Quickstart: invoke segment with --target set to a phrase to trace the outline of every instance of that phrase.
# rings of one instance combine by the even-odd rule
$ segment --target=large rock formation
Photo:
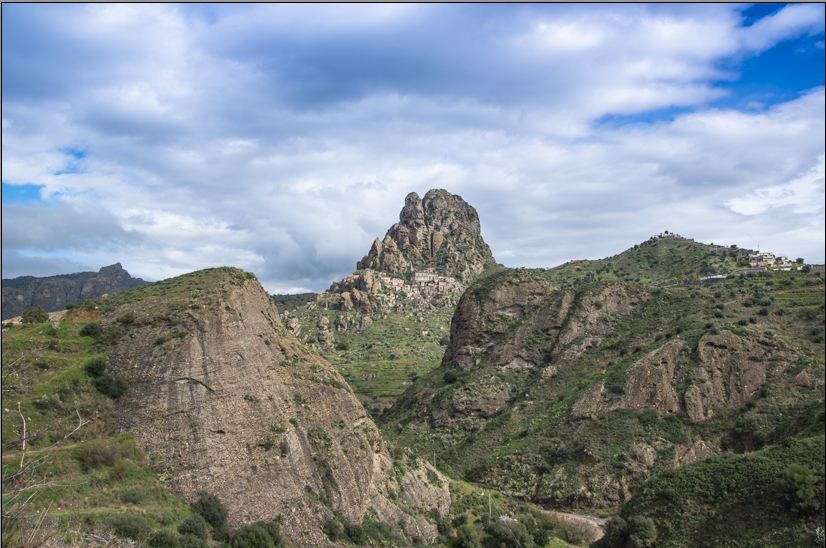
[[[360,523],[370,514],[409,539],[433,540],[438,531],[423,515],[428,511],[445,514],[450,498],[446,482],[434,469],[425,474],[422,466],[397,471],[376,427],[343,378],[323,359],[303,346],[283,326],[274,304],[253,276],[234,268],[205,270],[145,287],[105,314],[109,325],[130,327],[108,354],[113,368],[130,381],[130,389],[117,405],[121,429],[132,432],[157,469],[168,471],[172,488],[190,500],[203,490],[217,495],[228,508],[231,525],[281,517],[283,533],[294,546],[330,545],[321,528],[323,523],[337,514],[352,523]]]
[[[133,277],[118,263],[102,268],[97,272],[85,272],[39,278],[30,276],[2,280],[2,320],[17,316],[31,307],[38,306],[46,311],[56,311],[65,309],[67,305],[147,284],[144,280]]]
[[[369,252],[357,265],[357,272],[331,284],[328,290],[318,295],[315,302],[284,314],[292,331],[304,341],[321,350],[330,350],[335,342],[330,328],[340,331],[361,331],[388,313],[418,313],[454,307],[465,288],[485,270],[496,265],[490,249],[481,236],[479,219],[475,209],[459,196],[440,189],[434,189],[427,192],[422,200],[416,193],[408,194],[398,222],[392,225],[382,240],[375,240]],[[323,326],[319,316],[326,313],[332,317]]]
[[[369,253],[358,264],[357,269],[371,269],[403,278],[410,277],[412,273],[429,269],[436,273],[468,283],[487,267],[495,264],[490,248],[482,239],[479,218],[476,210],[459,196],[442,189],[433,189],[428,191],[422,200],[414,191],[406,196],[405,205],[400,214],[400,220],[388,230],[383,240],[375,240]]]

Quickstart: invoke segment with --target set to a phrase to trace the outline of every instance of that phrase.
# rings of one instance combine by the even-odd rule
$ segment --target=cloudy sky
[[[396,219],[406,193],[440,186],[462,196],[479,210],[484,234],[499,261],[509,266],[552,266],[570,259],[607,257],[666,229],[703,241],[762,248],[813,262],[824,262],[824,5],[252,5],[7,5],[2,6],[3,276],[42,275],[88,270],[119,261],[134,275],[154,280],[209,266],[235,265],[255,272],[270,291],[320,290],[347,273]]]

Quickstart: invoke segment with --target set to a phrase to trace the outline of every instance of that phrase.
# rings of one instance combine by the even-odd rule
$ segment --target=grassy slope
[[[79,532],[124,528],[126,522],[135,526],[142,540],[149,536],[149,530],[173,529],[192,512],[187,504],[167,490],[162,480],[149,466],[128,434],[116,434],[112,400],[95,389],[84,369],[85,361],[101,355],[92,338],[78,334],[84,322],[63,322],[55,331],[50,324],[23,325],[3,332],[3,473],[4,545],[18,543],[17,530],[29,533],[40,511],[49,510],[42,529],[70,541],[80,542]],[[18,413],[18,404],[27,421],[28,445],[22,471],[20,467],[22,452],[22,420]],[[88,422],[68,438],[63,438],[78,426],[79,417]],[[16,519],[4,519],[7,514],[17,515]]]
[[[575,506],[580,504],[578,492],[594,488],[595,477],[610,480],[627,469],[632,442],[666,440],[671,444],[685,443],[699,436],[705,438],[726,435],[731,446],[772,443],[796,423],[810,424],[823,405],[820,394],[809,394],[806,399],[780,385],[764,391],[745,412],[726,414],[702,424],[692,424],[684,414],[661,421],[653,413],[627,410],[600,413],[594,421],[570,422],[570,406],[584,390],[603,381],[621,391],[627,369],[636,360],[668,340],[679,336],[692,348],[704,333],[728,329],[745,337],[762,336],[775,337],[797,348],[803,357],[791,369],[792,374],[805,368],[823,378],[823,281],[814,274],[780,272],[701,286],[696,280],[704,262],[717,272],[736,268],[737,251],[700,244],[686,240],[671,240],[645,245],[605,260],[572,262],[552,270],[505,270],[475,284],[468,291],[480,298],[496,286],[538,279],[576,290],[605,281],[624,281],[652,292],[652,298],[629,319],[618,323],[614,335],[561,369],[553,383],[541,384],[533,373],[503,372],[487,365],[459,375],[458,382],[447,384],[442,375],[453,368],[447,363],[424,377],[403,397],[405,401],[390,413],[383,426],[390,443],[411,447],[425,456],[435,454],[438,464],[458,477],[472,479],[520,497]],[[512,384],[517,395],[503,412],[475,433],[412,427],[431,394],[437,399],[450,398],[455,391],[469,389],[493,378]],[[677,378],[685,378],[693,364],[683,362]],[[666,452],[657,456],[665,463],[673,456]]]
[[[411,384],[411,380],[426,374],[440,363],[445,347],[452,310],[444,309],[417,315],[394,312],[376,320],[363,332],[337,333],[337,349],[324,353],[324,357],[343,375],[367,409],[375,413],[389,407],[404,391]]]

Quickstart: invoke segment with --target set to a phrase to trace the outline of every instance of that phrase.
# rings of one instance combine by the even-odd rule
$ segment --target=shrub
[[[347,538],[353,543],[359,545],[364,544],[366,540],[366,536],[362,527],[357,524],[349,524],[349,523],[345,525],[345,530]]]
[[[107,373],[94,379],[93,383],[96,389],[103,394],[113,399],[118,399],[127,391],[128,385],[125,380],[110,373]]]
[[[222,540],[228,536],[227,521],[227,512],[225,508],[218,498],[218,497],[210,493],[201,492],[198,499],[192,506],[194,511],[201,515],[213,528],[217,537]]]
[[[117,322],[123,325],[133,325],[136,321],[136,317],[134,311],[128,311],[118,318]]]
[[[154,548],[180,548],[181,544],[180,542],[181,538],[178,534],[167,530],[162,530],[155,533],[148,541],[147,545]]]
[[[135,454],[134,448],[131,442],[126,440],[119,440],[116,438],[103,438],[87,441],[78,447],[75,454],[84,470],[88,471],[103,466],[111,466],[120,459],[125,458],[133,458]]]
[[[123,502],[130,504],[139,504],[143,499],[143,495],[140,491],[134,490],[129,490],[121,493],[120,498]]]
[[[203,539],[207,539],[207,526],[206,522],[202,516],[198,514],[194,514],[183,521],[178,528],[178,532],[182,535],[191,535]]]
[[[626,544],[628,536],[628,523],[622,518],[617,516],[610,519],[608,523],[603,537],[596,545],[600,547],[611,548],[616,548],[624,546]]]
[[[524,524],[516,520],[510,521],[505,521],[500,519],[496,519],[488,523],[485,529],[486,533],[490,536],[494,546],[511,546],[534,547],[533,537],[527,530]]]
[[[345,526],[337,519],[328,519],[323,525],[322,529],[329,540],[334,541],[342,539],[346,536]]]
[[[103,331],[101,324],[97,322],[90,322],[92,323],[85,324],[80,330],[79,334],[82,336],[86,336],[97,337],[101,335]]]
[[[452,384],[458,380],[458,378],[457,374],[453,371],[446,371],[443,375],[443,381],[448,384]]]
[[[628,523],[628,540],[631,546],[635,548],[647,548],[655,546],[657,538],[657,532],[655,524],[652,519],[647,517],[635,516],[630,519]]]
[[[87,374],[91,377],[99,377],[103,375],[106,369],[106,363],[103,357],[96,357],[88,360],[84,365],[84,369]]]
[[[151,532],[151,528],[149,523],[143,516],[131,514],[119,514],[111,517],[107,520],[108,524],[116,535],[122,537],[130,538],[134,540],[141,541],[147,538]]]
[[[22,315],[22,322],[27,324],[42,323],[47,322],[49,319],[48,313],[38,306],[25,310]]]
[[[274,548],[280,545],[280,536],[277,523],[273,522],[259,522],[241,527],[233,536],[230,546],[233,548]]]
[[[810,514],[815,513],[818,509],[818,500],[815,494],[815,486],[817,482],[817,478],[814,472],[809,468],[801,464],[793,463],[788,466],[785,471],[781,480],[783,488],[786,493],[786,498],[793,511],[802,514]]]
[[[208,544],[207,540],[196,537],[192,535],[184,535],[179,538],[179,544],[180,548],[208,548],[209,544]]]

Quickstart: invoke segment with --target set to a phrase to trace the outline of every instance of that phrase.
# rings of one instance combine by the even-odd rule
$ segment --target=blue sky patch
[[[44,186],[29,183],[21,185],[14,185],[2,182],[2,195],[3,203],[15,203],[41,201],[40,191]]]

